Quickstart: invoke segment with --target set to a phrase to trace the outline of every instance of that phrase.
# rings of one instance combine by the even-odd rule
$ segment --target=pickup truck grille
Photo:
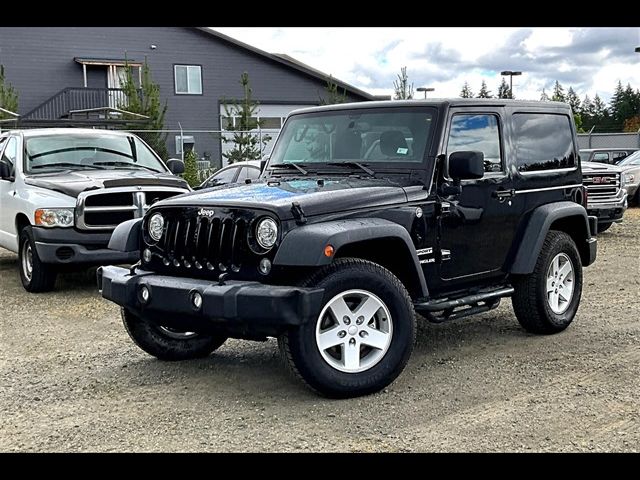
[[[250,265],[254,271],[258,261],[258,255],[252,252],[248,244],[248,231],[255,217],[255,213],[230,209],[214,208],[212,216],[198,216],[198,208],[193,207],[179,208],[166,207],[155,210],[163,215],[165,221],[162,239],[150,248],[154,254],[153,268],[180,275],[192,275],[197,273],[216,276],[225,272],[236,274]],[[146,221],[143,229],[147,230]]]
[[[607,203],[608,202],[616,201],[616,197],[620,192],[620,173],[606,173],[583,173],[583,183],[588,191],[588,200],[589,204]]]
[[[110,188],[84,192],[79,195],[76,210],[76,228],[83,230],[112,230],[119,224],[127,220],[142,217],[149,207],[156,202],[186,192],[182,189],[173,187],[146,187],[138,186],[132,187]]]

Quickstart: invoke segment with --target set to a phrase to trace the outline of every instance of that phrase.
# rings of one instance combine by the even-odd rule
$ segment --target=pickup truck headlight
[[[49,209],[37,209],[35,212],[35,225],[47,227],[72,227],[74,224],[74,209],[70,208],[51,208]]]
[[[267,217],[259,221],[257,225],[256,232],[256,238],[259,245],[263,248],[268,250],[274,245],[277,239],[278,231],[278,227],[276,222],[271,218]]]
[[[623,176],[624,180],[623,181],[623,185],[629,184],[633,184],[635,179],[635,176],[632,174],[624,174]]]

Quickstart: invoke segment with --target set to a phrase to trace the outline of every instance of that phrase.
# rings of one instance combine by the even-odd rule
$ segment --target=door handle
[[[508,198],[513,197],[515,194],[515,189],[503,189],[499,190],[496,190],[492,192],[492,196],[493,198],[497,198],[498,200],[503,201]]]

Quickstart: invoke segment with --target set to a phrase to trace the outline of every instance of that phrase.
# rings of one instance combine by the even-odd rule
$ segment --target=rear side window
[[[521,172],[530,172],[570,168],[575,167],[576,161],[570,120],[568,116],[559,114],[527,113],[518,113],[513,116],[514,129],[516,148],[516,161],[517,169]]]

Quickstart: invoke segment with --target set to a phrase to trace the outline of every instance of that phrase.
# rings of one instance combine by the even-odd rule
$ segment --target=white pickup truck
[[[43,292],[53,289],[57,274],[63,268],[83,268],[97,265],[131,263],[138,259],[107,248],[113,229],[123,221],[141,217],[150,205],[159,200],[190,191],[188,184],[182,179],[173,175],[184,172],[184,164],[179,160],[171,159],[165,164],[145,142],[131,133],[105,130],[64,128],[52,129],[13,130],[0,134],[0,246],[19,254],[20,276],[25,290],[32,292]]]

